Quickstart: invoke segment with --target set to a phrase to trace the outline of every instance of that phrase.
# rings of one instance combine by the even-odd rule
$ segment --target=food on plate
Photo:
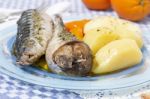
[[[142,59],[142,53],[141,51],[134,40],[130,39],[123,39],[119,40],[113,41],[109,43],[98,51],[95,56],[94,60],[94,64],[92,70],[93,73],[96,74],[108,73],[111,72],[123,69],[133,66],[140,63]]]
[[[51,72],[51,71],[46,62],[45,57],[46,56],[42,56],[39,60],[34,63],[33,65],[41,69],[46,71]]]
[[[133,21],[137,21],[141,20],[146,16],[149,14],[150,14],[150,0],[111,0],[111,2],[113,9],[117,12],[120,17]]]
[[[65,23],[65,25],[68,31],[75,35],[77,39],[82,40],[84,36],[83,29],[85,24],[91,20],[85,19],[81,20],[73,21]]]
[[[100,16],[102,17],[97,17],[92,20],[86,24],[85,23],[84,30],[85,36],[87,35],[85,34],[91,33],[88,31],[95,29],[95,30],[101,27],[105,27],[110,29],[114,32],[112,33],[117,33],[115,34],[119,35],[119,39],[128,38],[135,40],[139,47],[140,48],[142,48],[143,44],[143,42],[141,34],[142,34],[140,28],[136,25],[131,22],[121,19],[110,16]]]
[[[111,16],[97,16],[99,17],[94,17],[92,20],[85,24],[84,28],[84,32],[85,34],[88,33],[89,30],[100,27],[107,27],[111,29],[112,29],[114,24],[116,25],[116,21],[118,21],[118,18],[115,18]]]
[[[55,18],[54,24],[55,24],[53,37],[50,42],[49,41],[48,47],[46,51],[46,60],[48,64],[48,65],[52,72],[59,74],[68,75],[73,75],[82,76],[89,75],[87,74],[91,71],[92,65],[92,56],[90,48],[84,42],[80,41],[77,40],[71,33],[67,31],[62,20],[60,16],[56,15]]]
[[[122,30],[123,28],[122,26],[120,29],[119,27],[116,31],[116,33],[120,36],[120,40],[121,39],[127,38],[135,40],[139,48],[142,48],[143,46],[143,40],[141,34],[135,33],[138,31],[134,32],[130,30],[125,30],[127,31],[123,30],[125,31]],[[122,29],[121,29],[121,28],[122,28]]]
[[[85,19],[68,22],[64,25],[62,18],[58,15],[53,16],[53,20],[51,17],[44,13],[34,9],[29,9],[31,10],[24,11],[21,16],[17,23],[18,27],[16,39],[13,45],[13,53],[16,57],[17,64],[22,65],[32,65],[41,69],[58,74],[64,75],[75,76],[86,76],[92,74],[100,74],[113,72],[133,66],[141,62],[142,58],[142,54],[141,49],[143,45],[141,34],[141,30],[135,25],[131,22],[116,18],[107,16],[108,17],[98,17],[91,20]]]
[[[91,49],[94,56],[98,50],[107,44],[114,40],[116,40],[120,37],[115,33],[112,33],[114,32],[110,29],[105,27],[97,27],[99,28],[95,28],[88,31],[84,37],[83,40],[87,45],[88,43],[88,45]]]
[[[28,65],[32,64],[38,60],[41,56],[45,54],[46,48],[49,40],[51,39],[52,35],[53,23],[50,17],[44,13],[42,13],[36,10],[27,10],[22,13],[21,17],[17,23],[18,25],[16,40],[15,39],[13,51],[16,57],[17,58],[16,63],[22,65]]]
[[[110,8],[111,6],[110,0],[82,0],[84,4],[85,4],[87,8],[94,10],[106,10]]]
[[[140,99],[150,99],[150,92],[148,91],[149,92],[146,91],[142,93],[141,93],[140,97],[142,98]]]

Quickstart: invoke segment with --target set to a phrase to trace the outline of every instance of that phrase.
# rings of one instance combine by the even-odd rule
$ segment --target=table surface
[[[83,95],[80,95],[80,92],[75,92],[71,90],[53,89],[49,89],[43,88],[40,86],[35,85],[28,83],[23,82],[14,78],[8,76],[2,73],[0,73],[0,99],[42,99],[40,98],[49,99],[83,99],[81,98],[97,99],[95,98],[97,97],[101,97],[103,96],[103,92],[98,95],[93,95],[94,97],[93,97],[89,95],[90,91],[87,93],[84,92]],[[69,12],[73,15],[91,16],[102,15],[106,15],[110,16],[112,15],[117,17],[117,14],[111,10],[105,11],[93,11],[89,10],[82,4],[81,0],[4,0],[0,0],[0,6],[1,8],[16,9],[25,9],[36,8],[44,4],[45,5],[52,5],[58,2],[64,1],[68,1],[72,4],[70,9]],[[147,17],[142,21],[138,23],[140,27],[142,27],[144,30],[145,31],[149,32],[150,30],[150,17]],[[147,90],[150,88],[148,87],[147,87],[143,90]],[[149,40],[147,40],[147,43],[150,44]],[[150,85],[149,83],[148,85]]]

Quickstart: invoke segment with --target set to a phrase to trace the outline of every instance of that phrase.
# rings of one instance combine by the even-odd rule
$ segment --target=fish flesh
[[[17,34],[15,42],[14,41],[13,51],[17,59],[16,58],[16,63],[22,65],[30,65],[37,61],[41,56],[45,54],[47,46],[49,41],[52,37],[54,24],[53,23],[52,19],[46,13],[38,11],[39,10],[34,9],[30,9],[23,12],[20,19],[19,19],[17,23],[18,25]]]
[[[61,18],[59,15],[57,15],[55,16],[54,25],[54,33],[52,38],[48,45],[46,52],[46,60],[51,71],[58,74],[76,76],[84,76],[89,75],[87,74],[91,71],[92,63],[92,56],[90,48],[84,42],[80,41],[77,40],[75,36],[71,33],[67,31]]]

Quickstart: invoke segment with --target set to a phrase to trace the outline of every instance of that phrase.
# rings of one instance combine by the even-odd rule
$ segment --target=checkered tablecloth
[[[90,96],[87,92],[87,98],[86,95],[83,97],[80,92],[75,92],[71,90],[53,89],[51,87],[51,89],[28,83],[23,82],[14,78],[8,76],[2,73],[0,73],[0,99],[42,99],[40,98],[47,99],[80,99],[84,98],[89,99],[97,99],[98,97],[101,98],[104,94],[103,92],[99,92],[98,96],[97,93],[95,96],[97,97],[94,97]],[[81,0],[0,0],[0,7],[4,8],[13,9],[11,8],[21,9],[25,9],[36,8],[44,4],[45,5],[52,5],[58,2],[64,1],[68,1],[72,4],[70,9],[69,12],[73,15],[91,16],[100,15],[111,15],[116,16],[118,15],[114,12],[110,10],[104,12],[102,11],[91,11],[86,8],[82,3]],[[139,25],[143,30],[143,31],[147,33],[150,32],[150,17],[147,17],[142,21],[138,23]],[[150,37],[143,37],[146,39],[146,43],[150,45],[150,41],[147,39]],[[149,87],[145,87],[145,91],[147,89],[150,89]],[[150,47],[148,45],[148,47],[150,51]],[[149,85],[150,85],[150,84],[146,84]]]

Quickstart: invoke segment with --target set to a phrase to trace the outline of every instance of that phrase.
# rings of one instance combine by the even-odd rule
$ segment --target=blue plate
[[[125,70],[111,74],[95,76],[93,77],[75,77],[63,76],[51,73],[46,72],[34,67],[34,66],[23,68],[20,67],[15,64],[15,58],[11,53],[12,44],[13,44],[16,34],[17,27],[18,26],[14,25],[12,26],[0,31],[0,72],[2,72],[8,75],[21,80],[27,82],[35,84],[49,87],[54,88],[73,89],[80,89],[89,90],[94,89],[92,90],[109,89],[117,89],[129,87],[141,84],[149,81],[150,79],[150,69],[149,65],[150,65],[149,57],[149,53],[147,49],[147,44],[144,44],[144,47],[142,48],[143,58],[142,62],[139,64],[131,68],[129,68]],[[65,21],[80,19],[78,18],[73,17],[69,19],[65,19]]]

